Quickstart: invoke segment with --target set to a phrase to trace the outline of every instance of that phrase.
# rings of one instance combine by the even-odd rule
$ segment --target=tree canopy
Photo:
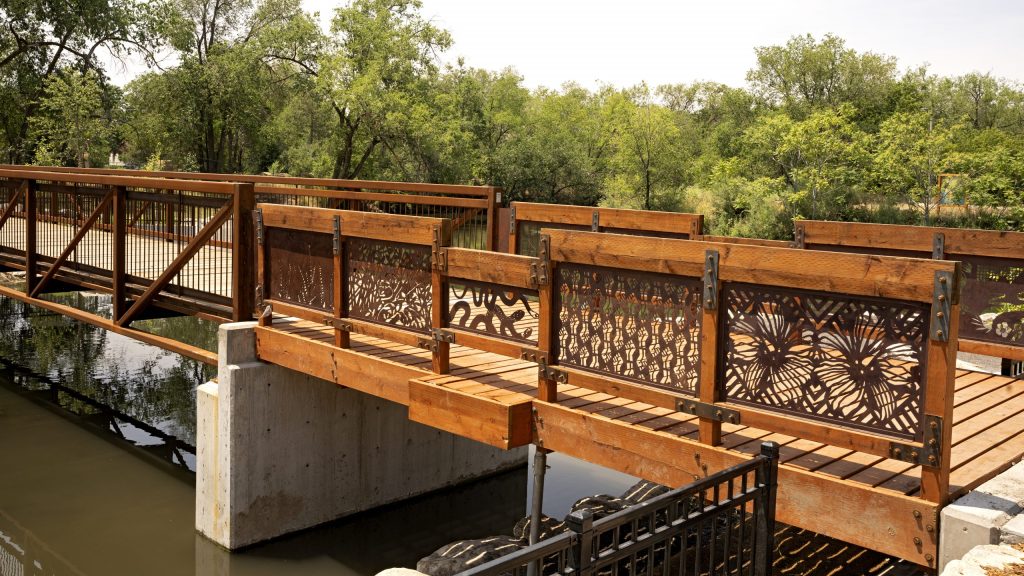
[[[112,152],[133,167],[482,184],[504,187],[505,198],[650,209],[701,211],[715,233],[775,237],[787,234],[792,217],[934,222],[942,199],[976,207],[956,212],[962,223],[1021,228],[1024,217],[1024,91],[1019,83],[981,73],[942,78],[921,67],[902,69],[892,56],[854,49],[838,36],[795,36],[782,45],[754,47],[746,87],[707,82],[588,89],[575,83],[529,90],[514,69],[487,71],[442,59],[456,39],[422,15],[419,0],[350,0],[334,10],[324,26],[296,0],[77,0],[53,1],[0,0],[0,141],[7,161],[102,167]],[[153,66],[122,89],[112,84],[102,62],[132,54],[141,54]]]

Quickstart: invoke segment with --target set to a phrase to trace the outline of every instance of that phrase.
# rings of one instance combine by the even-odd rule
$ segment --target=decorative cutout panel
[[[537,296],[537,291],[459,279],[452,279],[450,283],[448,321],[449,326],[477,332],[497,337],[529,343],[536,343],[537,338],[536,332],[539,320]]]
[[[427,333],[431,325],[432,287],[431,280],[431,247],[411,244],[355,238],[347,238],[346,276],[348,284],[348,313],[350,317],[409,329]]]
[[[929,310],[925,305],[909,302],[896,302],[728,283],[723,291],[725,344],[720,363],[727,400],[907,438],[919,438],[923,401],[924,348],[928,339]]]
[[[965,281],[962,292],[959,336],[963,338],[1024,347],[1024,260],[1014,260],[964,256],[947,256],[952,260],[961,260]]]
[[[564,263],[556,267],[555,281],[557,320],[557,355],[558,363],[693,395],[699,373],[700,303],[702,283],[700,279]]]
[[[300,306],[333,312],[333,289],[334,279],[333,256],[333,236],[328,234],[280,228],[266,228],[264,244],[267,255],[264,273],[266,285],[266,297]]]

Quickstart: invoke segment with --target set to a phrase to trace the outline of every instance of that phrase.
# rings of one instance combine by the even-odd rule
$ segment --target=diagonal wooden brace
[[[221,227],[232,212],[232,203],[228,201],[186,246],[170,264],[121,317],[115,320],[118,326],[127,326],[137,314],[150,303],[155,296],[160,293],[191,259]]]
[[[21,196],[25,190],[25,186],[19,186],[9,201],[8,204],[0,218],[0,230],[5,225],[8,219],[12,216]]]
[[[68,258],[95,223],[102,213],[113,199],[114,191],[112,188],[105,196],[76,234],[69,244],[50,267],[47,272],[30,293],[30,297],[35,298],[41,293],[44,287],[64,264]]]

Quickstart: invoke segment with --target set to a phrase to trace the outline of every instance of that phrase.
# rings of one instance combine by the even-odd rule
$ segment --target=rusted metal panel
[[[556,357],[559,364],[579,368],[691,395],[695,394],[700,362],[699,344],[702,279],[674,275],[640,272],[562,262],[556,267],[554,288],[556,316]]]
[[[721,382],[726,400],[904,438],[920,440],[926,355],[924,349],[928,339],[929,308],[920,303],[847,296],[742,284],[726,284],[723,288],[723,335],[726,344],[719,348]]]

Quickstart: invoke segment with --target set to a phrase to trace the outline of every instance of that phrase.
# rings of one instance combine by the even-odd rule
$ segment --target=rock
[[[415,570],[410,569],[406,568],[390,568],[382,571],[376,574],[376,576],[425,576],[424,574]]]
[[[671,490],[669,487],[645,480],[642,480],[637,483],[625,491],[620,498],[626,501],[631,505],[636,505],[661,495],[667,493]]]
[[[520,539],[503,535],[483,539],[458,541],[442,547],[418,561],[416,570],[430,576],[450,576],[485,563],[516,551],[523,547]]]
[[[575,512],[584,511],[590,511],[594,520],[597,520],[615,513],[629,506],[631,503],[623,499],[603,494],[582,498],[574,503],[570,510],[570,514]]]
[[[542,514],[540,521],[540,525],[539,540],[543,540],[559,534],[567,530],[566,523]],[[513,537],[521,541],[523,545],[527,545],[529,541],[529,535],[531,520],[531,516],[527,516],[516,523],[512,530]]]
[[[983,545],[971,549],[963,558],[949,562],[943,571],[941,576],[988,576],[992,571],[1017,564],[1024,565],[1024,553],[1009,546],[1001,545]]]

